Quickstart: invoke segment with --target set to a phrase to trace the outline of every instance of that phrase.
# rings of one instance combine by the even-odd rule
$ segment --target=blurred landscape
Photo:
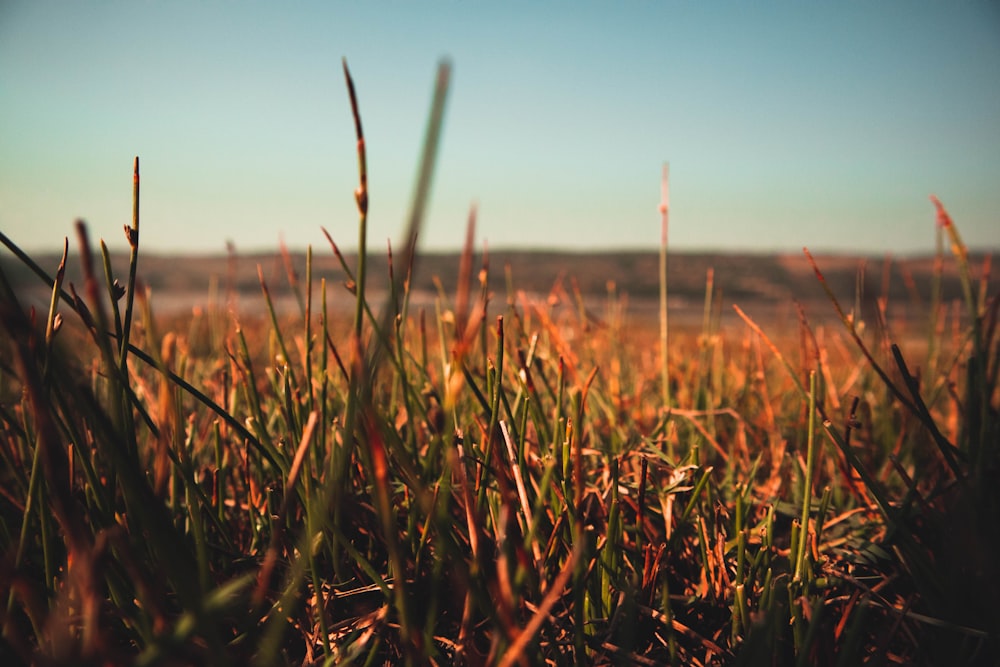
[[[677,253],[668,255],[668,289],[672,326],[700,326],[710,271],[713,287],[713,305],[726,323],[733,316],[733,303],[762,320],[796,318],[795,303],[802,304],[811,319],[822,320],[837,316],[804,254]],[[487,253],[489,285],[494,305],[507,302],[507,273],[517,293],[532,299],[546,298],[553,293],[566,295],[599,315],[612,295],[634,319],[657,318],[659,300],[659,257],[656,251],[572,253],[552,251],[499,250]],[[229,303],[235,295],[240,314],[253,314],[263,308],[258,265],[279,311],[297,312],[297,305],[289,283],[289,264],[299,282],[305,283],[306,253],[272,253],[205,256],[157,255],[140,252],[138,279],[150,291],[155,314],[180,316],[196,307]],[[925,315],[935,271],[934,255],[898,258],[816,254],[815,259],[834,295],[848,311],[860,303],[863,317],[873,318],[878,298],[886,297],[890,320],[903,321]],[[447,297],[453,297],[458,280],[460,257],[458,253],[420,253],[412,284],[412,303],[418,307],[432,304],[441,287]],[[353,307],[354,300],[346,286],[347,276],[329,249],[314,250],[313,281],[315,291],[324,277],[328,285],[328,306],[335,311]],[[0,263],[18,294],[32,303],[48,305],[49,291],[42,281],[11,255],[5,254]],[[388,261],[384,253],[371,253],[368,274],[369,295],[378,302],[388,286]],[[941,287],[944,303],[962,297],[955,259],[947,252],[941,266]],[[994,294],[1000,279],[981,270],[988,256],[980,253],[969,257],[972,265],[990,285],[988,292]],[[79,257],[71,252],[67,265],[67,283],[82,284]],[[128,268],[127,254],[112,254],[111,264],[116,278],[124,282]],[[51,276],[59,264],[59,255],[38,254],[33,259]],[[479,252],[473,260],[472,279],[476,286],[484,258]],[[349,253],[345,257],[353,272],[358,260]],[[395,270],[403,272],[398,255]]]

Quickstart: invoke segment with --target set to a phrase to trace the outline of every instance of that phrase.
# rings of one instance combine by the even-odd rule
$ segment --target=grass
[[[701,331],[670,330],[629,320],[626,297],[610,286],[605,313],[595,315],[561,287],[539,302],[520,293],[511,274],[504,297],[488,291],[488,257],[475,272],[473,211],[457,284],[441,288],[432,311],[411,308],[409,288],[447,90],[447,67],[439,75],[411,218],[399,253],[391,254],[387,303],[375,305],[366,289],[367,170],[358,98],[347,74],[358,142],[359,260],[352,268],[327,236],[349,279],[344,287],[313,276],[311,249],[302,279],[289,262],[287,290],[296,294],[298,317],[279,317],[262,272],[259,283],[267,317],[244,316],[216,304],[180,323],[158,318],[141,284],[138,158],[128,276],[116,281],[104,244],[95,265],[86,225],[77,225],[85,284],[65,286],[63,270],[40,267],[4,235],[0,240],[53,290],[48,313],[27,309],[0,273],[0,306],[6,337],[0,365],[0,576],[3,664],[557,664],[995,664],[1000,659],[997,561],[1000,533],[997,298],[987,294],[989,266],[972,267],[955,225],[937,199],[939,267],[946,237],[963,278],[962,300],[954,307],[936,288],[926,308],[926,333],[897,335],[885,299],[867,320],[828,291],[837,326],[814,325],[802,310],[796,327],[761,324],[737,307],[745,326],[721,330],[721,300],[709,274]],[[356,297],[353,315],[326,311],[329,291],[347,288]],[[821,268],[810,256],[819,283],[827,287]]]

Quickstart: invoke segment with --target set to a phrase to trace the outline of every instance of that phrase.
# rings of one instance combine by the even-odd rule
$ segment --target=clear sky
[[[275,249],[282,236],[291,248],[326,248],[322,225],[346,248],[356,247],[357,216],[352,193],[357,181],[353,128],[340,62],[346,56],[356,82],[370,154],[370,247],[380,250],[400,233],[410,200],[438,59],[448,57],[453,65],[452,85],[423,248],[459,248],[469,205],[479,203],[478,240],[491,246],[596,250],[658,246],[661,164],[671,163],[671,246],[678,249],[888,252],[932,251],[934,215],[928,194],[940,195],[970,246],[1000,248],[1000,4],[992,0],[763,1],[485,2],[36,2],[0,0],[0,228],[27,250],[57,249],[79,216],[114,248],[126,247],[121,225],[131,221],[132,157],[141,156],[142,247],[147,252],[223,252],[229,239],[242,251]]]

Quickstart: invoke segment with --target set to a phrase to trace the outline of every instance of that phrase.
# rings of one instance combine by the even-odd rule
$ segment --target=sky
[[[440,251],[461,247],[470,206],[477,205],[477,246],[594,251],[659,247],[661,166],[670,163],[670,247],[675,250],[742,252],[789,251],[911,254],[934,251],[934,215],[928,195],[939,195],[971,248],[1000,249],[1000,4],[991,0],[778,1],[374,2],[135,1],[47,2],[0,0],[0,230],[29,252],[59,249],[79,217],[114,250],[127,247],[121,225],[131,223],[133,158],[141,164],[141,248],[143,252],[223,253],[228,241],[241,251],[327,247],[322,227],[345,249],[357,248],[358,215],[353,196],[358,181],[354,131],[340,60],[346,58],[356,85],[369,155],[369,249],[381,251],[401,234],[411,200],[437,65],[445,57],[453,66],[443,134],[421,248]]]

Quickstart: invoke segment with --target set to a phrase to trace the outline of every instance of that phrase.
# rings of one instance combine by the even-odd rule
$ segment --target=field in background
[[[734,303],[761,320],[795,318],[795,302],[803,305],[812,317],[822,321],[836,315],[804,254],[683,253],[671,253],[669,264],[670,307],[677,320],[701,326],[706,288],[711,280],[714,301],[728,320]],[[490,250],[486,257],[491,268],[488,288],[502,300],[506,298],[508,276],[518,291],[544,299],[552,292],[564,292],[597,308],[608,299],[610,289],[619,299],[625,299],[632,316],[657,318],[659,293],[658,255],[654,252],[571,252]],[[229,255],[197,256],[144,254],[140,277],[142,287],[150,289],[158,314],[184,314],[235,294],[239,308],[247,315],[262,312],[260,275],[275,286],[271,292],[280,312],[294,312],[296,307],[286,277],[289,264],[300,278],[305,273],[305,253],[241,253]],[[864,315],[873,317],[880,297],[888,304],[890,318],[918,322],[925,315],[935,280],[940,280],[942,301],[950,302],[962,297],[959,269],[951,262],[945,263],[936,279],[934,255],[922,257],[873,257],[820,254],[817,258],[833,294],[852,307],[862,306]],[[411,299],[427,305],[439,294],[438,284],[450,288],[458,282],[460,253],[421,253],[411,288]],[[328,280],[330,308],[351,311],[355,298],[342,287],[348,276],[327,246],[316,246],[312,270]],[[14,289],[34,302],[48,305],[49,291],[28,268],[9,255],[0,259]],[[386,253],[372,252],[368,289],[377,303],[389,286]],[[75,256],[68,257],[66,281],[82,284],[81,266]],[[111,254],[111,266],[116,276],[128,272],[129,254]],[[51,272],[59,263],[59,254],[40,254],[33,258]],[[992,294],[1000,283],[1000,275],[986,276]],[[985,255],[972,255],[971,263],[982,266]],[[347,253],[349,263],[356,266],[356,257]]]

